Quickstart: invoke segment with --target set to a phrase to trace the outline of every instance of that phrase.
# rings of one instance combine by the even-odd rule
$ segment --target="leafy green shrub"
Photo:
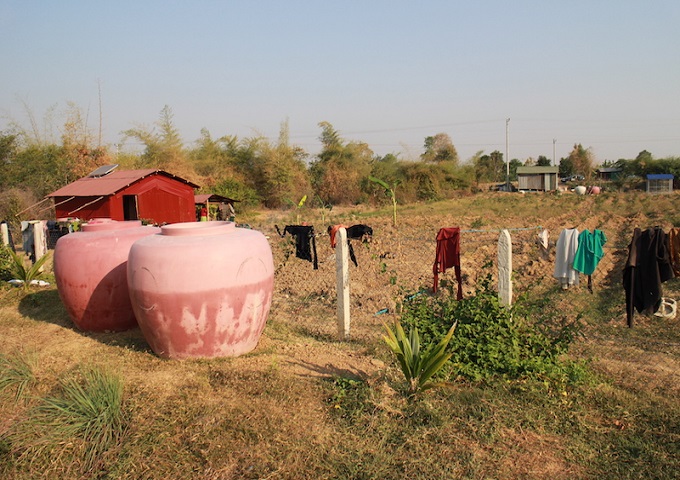
[[[447,351],[451,353],[451,362],[446,370],[449,375],[457,374],[472,380],[488,379],[495,376],[514,378],[525,376],[539,376],[564,375],[564,365],[560,363],[560,355],[566,352],[574,336],[573,325],[565,326],[551,331],[529,321],[530,309],[522,307],[519,302],[510,309],[500,303],[497,293],[491,287],[491,279],[489,275],[481,284],[474,296],[458,301],[453,294],[438,296],[416,295],[405,301],[401,320],[403,324],[417,328],[424,344],[439,341],[453,322],[458,322],[456,334],[450,342]]]
[[[15,264],[12,255],[12,251],[9,246],[0,244],[0,280],[7,281],[13,278],[13,269]]]

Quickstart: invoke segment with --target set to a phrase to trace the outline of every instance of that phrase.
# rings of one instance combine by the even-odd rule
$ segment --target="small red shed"
[[[152,169],[113,171],[118,165],[109,165],[96,170],[89,175],[59,189],[46,196],[54,199],[56,219],[74,217],[84,220],[95,218],[110,218],[114,220],[144,220],[157,224],[195,221],[194,191],[198,186],[188,181],[161,170]]]

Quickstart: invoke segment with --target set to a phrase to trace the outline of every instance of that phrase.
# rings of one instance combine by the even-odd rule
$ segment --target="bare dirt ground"
[[[207,439],[228,412],[237,411],[254,421],[270,423],[276,432],[266,443],[275,451],[275,442],[291,445],[307,442],[339,449],[327,422],[323,395],[317,381],[335,376],[361,378],[381,392],[382,409],[395,409],[404,402],[385,378],[397,378],[388,351],[381,341],[383,323],[394,321],[405,296],[430,293],[437,232],[442,227],[458,226],[462,229],[461,248],[464,293],[469,296],[483,277],[494,274],[499,230],[509,228],[513,241],[513,276],[516,298],[527,290],[553,289],[554,245],[562,228],[603,229],[608,239],[606,254],[593,279],[596,290],[606,290],[615,296],[612,318],[605,320],[612,329],[625,328],[622,289],[617,289],[633,228],[660,224],[668,229],[672,224],[657,214],[653,203],[634,204],[632,208],[617,210],[618,196],[582,197],[562,195],[486,193],[428,205],[400,207],[397,227],[392,225],[391,210],[375,211],[357,208],[336,209],[323,223],[318,212],[309,212],[301,219],[315,226],[319,269],[315,270],[310,262],[295,258],[289,237],[279,238],[274,227],[297,223],[292,212],[264,212],[241,219],[268,236],[275,260],[275,292],[269,318],[259,345],[252,353],[238,358],[176,362],[161,360],[150,351],[139,329],[118,333],[80,333],[69,320],[54,285],[23,297],[17,290],[0,290],[0,354],[20,351],[38,354],[39,394],[53,390],[55,379],[84,364],[106,365],[123,376],[141,423],[158,421],[138,436],[160,434],[157,450],[145,452],[156,460],[136,460],[134,478],[161,478],[172,473],[173,453],[188,448],[183,442],[202,442],[204,471],[198,476],[187,475],[183,478],[246,478],[234,461],[224,460],[238,448],[237,438],[218,444]],[[598,351],[597,367],[616,378],[680,392],[680,350],[677,344],[650,346],[646,340],[631,336],[628,343],[587,335],[574,347],[577,355],[591,356]],[[534,432],[508,431],[503,434],[503,442],[514,447],[499,457],[473,441],[469,448],[480,462],[488,461],[495,478],[579,478],[581,468],[565,462],[559,438]],[[352,242],[359,266],[350,265],[351,328],[349,340],[339,341],[336,319],[336,260],[325,230],[328,224],[369,224],[375,232],[371,243]],[[595,297],[583,285],[565,294],[563,313],[572,317]],[[175,426],[171,417],[177,409],[203,409],[188,432],[185,424]],[[0,408],[0,433],[10,424],[14,414],[7,406]],[[544,228],[550,232],[550,245],[547,252],[540,247],[537,235]],[[453,270],[441,275],[444,296],[447,283],[455,285]],[[640,329],[652,327],[658,319],[639,317]],[[282,466],[281,474],[271,478],[296,478]],[[602,356],[602,345],[610,342],[610,355]],[[672,284],[668,290],[674,295],[680,288]],[[240,464],[251,453],[240,452]],[[288,458],[289,465],[305,461]],[[630,363],[637,350],[637,363]],[[666,200],[677,206],[677,199]]]
[[[501,229],[509,229],[513,240],[513,266],[516,296],[521,295],[523,287],[541,285],[546,288],[553,286],[554,245],[562,228],[601,229],[608,235],[607,253],[594,276],[595,285],[604,286],[619,282],[628,243],[633,227],[649,225],[650,220],[640,212],[612,214],[610,204],[617,201],[615,196],[602,200],[592,197],[575,198],[570,210],[553,206],[561,199],[551,196],[532,194],[538,201],[524,206],[518,194],[495,194],[464,198],[449,203],[400,208],[397,227],[393,226],[389,209],[379,213],[358,209],[337,209],[322,225],[319,218],[309,218],[317,231],[316,244],[319,269],[315,270],[310,262],[295,258],[291,237],[280,238],[273,227],[294,223],[291,214],[264,211],[248,223],[269,237],[275,260],[275,291],[267,328],[254,355],[243,361],[263,361],[261,357],[275,355],[282,367],[298,375],[326,375],[332,371],[354,371],[368,376],[377,375],[384,366],[371,352],[362,352],[361,345],[370,345],[381,336],[382,323],[394,321],[400,303],[406,296],[432,288],[432,268],[436,246],[436,233],[441,227],[457,226],[461,227],[461,260],[465,295],[471,294],[480,280],[490,274],[495,276],[493,264],[496,260],[498,235]],[[134,342],[134,349],[145,349],[145,341],[138,330],[122,334],[91,334],[76,332],[64,311],[40,312],[41,298],[57,294],[53,288],[44,290],[25,300],[21,308],[23,314],[42,321],[40,329],[21,328],[1,337],[3,349],[38,343],[44,355],[52,352],[62,358],[84,359],[90,357],[83,344]],[[336,255],[330,247],[326,226],[335,223],[350,225],[358,223],[369,224],[375,232],[371,243],[352,242],[359,266],[350,265],[351,329],[349,342],[339,342],[336,318]],[[550,233],[550,246],[547,252],[540,248],[537,235],[544,228]],[[440,282],[456,285],[452,270],[440,276]],[[619,316],[612,323],[625,324],[623,304]],[[298,339],[293,342],[286,340],[291,334]],[[582,285],[583,297],[588,298]]]

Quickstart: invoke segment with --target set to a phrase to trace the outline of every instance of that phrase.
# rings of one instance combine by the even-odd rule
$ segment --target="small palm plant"
[[[15,277],[23,282],[23,289],[28,290],[32,281],[38,278],[42,274],[41,270],[48,257],[47,253],[40,258],[31,266],[27,268],[24,261],[24,257],[14,252],[11,252],[12,258],[13,259],[12,272]]]
[[[326,212],[327,210],[329,214],[332,211],[333,205],[329,203],[324,202],[322,198],[320,196],[316,195],[316,199],[318,204],[319,204],[321,211],[322,220],[322,224],[326,224],[325,216],[326,218]]]
[[[457,322],[453,324],[444,338],[434,347],[421,349],[420,339],[416,326],[407,335],[398,320],[393,331],[389,326],[384,325],[387,335],[384,340],[396,356],[402,371],[408,383],[408,396],[411,397],[420,392],[431,388],[446,385],[441,382],[433,382],[429,380],[444,366],[451,356],[446,350],[456,328]]]
[[[396,188],[400,181],[396,181],[390,186],[387,182],[372,176],[368,176],[369,180],[383,187],[386,196],[388,196],[391,200],[393,208],[393,226],[397,226],[397,209]]]
[[[287,198],[286,201],[295,208],[296,214],[296,224],[299,225],[301,220],[300,210],[303,208],[307,199],[307,195],[303,195],[303,196],[299,201],[297,204],[291,200]]]

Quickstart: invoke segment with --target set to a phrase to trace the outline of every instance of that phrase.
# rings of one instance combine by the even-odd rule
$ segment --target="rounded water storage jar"
[[[274,277],[273,256],[267,239],[258,231],[236,227],[233,222],[216,221],[179,223],[162,226],[160,235],[139,239],[131,248],[128,263],[128,281],[133,308],[144,336],[154,352],[161,357],[176,359],[201,357],[206,358],[242,355],[255,348],[263,331],[272,300]]]
[[[127,260],[130,248],[134,242],[143,237],[161,232],[158,227],[142,226],[141,221],[124,221],[120,222],[109,219],[94,219],[81,226],[81,230],[61,237],[56,243],[54,253],[54,273],[59,295],[72,321],[80,330],[97,332],[104,331],[122,331],[135,327],[137,323],[131,305],[127,283]]]

